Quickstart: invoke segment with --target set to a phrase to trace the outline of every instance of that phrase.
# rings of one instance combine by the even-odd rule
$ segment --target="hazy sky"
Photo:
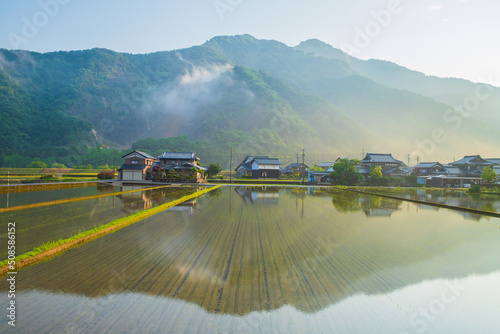
[[[123,52],[143,53],[184,48],[200,44],[217,35],[250,34],[260,39],[274,39],[293,47],[306,39],[317,38],[362,59],[374,58],[389,60],[412,69],[433,75],[466,78],[473,81],[490,81],[498,86],[500,81],[500,0],[314,0],[310,1],[286,0],[265,1],[261,0],[208,0],[186,1],[151,0],[42,0],[38,1],[2,0],[0,4],[0,48],[23,49],[42,52],[64,50],[76,50],[101,47]]]

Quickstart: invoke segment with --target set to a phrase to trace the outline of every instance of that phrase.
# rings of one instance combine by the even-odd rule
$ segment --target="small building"
[[[451,177],[444,175],[437,175],[439,176],[434,176],[426,178],[426,187],[437,187],[441,188],[445,187],[466,188],[476,184],[482,184],[483,180],[479,177],[480,178],[474,177]]]
[[[269,157],[267,156],[251,156],[249,155],[245,157],[245,159],[236,167],[235,171],[237,172],[237,177],[240,178],[245,176],[252,177],[252,161],[255,159],[266,159]]]
[[[145,180],[147,172],[152,168],[155,159],[148,154],[143,152],[135,150],[121,157],[125,159],[125,162],[118,171],[118,179],[126,181],[138,181]]]
[[[333,170],[334,169],[330,168],[324,171],[308,171],[308,179],[310,183],[325,183],[330,182],[330,175]]]
[[[235,169],[238,177],[245,175],[251,175],[252,178],[257,179],[278,179],[281,175],[281,168],[282,163],[276,158],[270,158],[267,156],[247,156],[237,168]]]
[[[458,167],[464,170],[468,174],[472,175],[473,174],[477,174],[477,170],[481,172],[487,166],[493,166],[495,163],[488,161],[484,159],[479,155],[470,155],[472,156],[467,156],[455,162],[449,163],[449,165],[454,167]]]
[[[193,166],[198,166],[200,159],[196,155],[196,153],[192,152],[164,152],[158,158],[162,167],[167,166],[171,166],[176,165],[178,166],[186,164],[190,164]]]
[[[440,173],[444,173],[445,171],[443,165],[442,165],[438,162],[421,162],[412,168],[411,171],[413,175],[421,176],[432,175],[430,174]]]
[[[407,175],[407,172],[402,169],[407,167],[403,162],[393,158],[391,154],[368,153],[362,161],[358,170],[360,174],[367,178],[373,166],[380,166],[383,176],[402,176]]]
[[[299,163],[300,164],[294,163],[292,163],[285,167],[285,174],[288,175],[301,174],[308,171],[309,170],[309,166],[305,165],[307,164]]]
[[[323,162],[317,165],[317,166],[321,168],[326,171],[327,170],[331,168],[332,168],[335,163],[333,162]]]
[[[204,167],[200,166],[199,159],[194,152],[163,152],[161,156],[158,157],[160,164],[161,169],[167,173],[171,171],[175,172],[178,175],[188,175],[195,168],[198,172],[196,176],[197,182],[199,182],[205,179],[205,173],[207,169]]]
[[[252,177],[255,179],[278,179],[280,176],[280,166],[283,164],[276,158],[257,158],[252,161]]]

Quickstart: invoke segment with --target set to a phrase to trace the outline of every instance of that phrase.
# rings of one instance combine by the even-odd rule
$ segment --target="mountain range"
[[[14,154],[27,157],[64,157],[81,154],[89,147],[103,144],[120,149],[131,147],[155,153],[161,150],[193,149],[207,163],[228,161],[231,146],[237,160],[248,154],[275,155],[285,163],[295,161],[296,153],[304,148],[309,162],[333,161],[339,156],[361,158],[363,151],[389,153],[406,162],[409,154],[412,165],[418,160],[449,162],[466,154],[499,155],[500,129],[500,89],[490,84],[479,84],[461,79],[428,76],[387,61],[357,59],[319,40],[308,40],[293,48],[273,40],[260,40],[248,35],[216,37],[201,45],[185,49],[144,54],[120,53],[105,49],[45,53],[0,49],[0,160]],[[175,146],[180,141],[186,145]]]

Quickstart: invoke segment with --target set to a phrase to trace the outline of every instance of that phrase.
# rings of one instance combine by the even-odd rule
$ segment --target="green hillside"
[[[438,160],[469,153],[496,156],[496,143],[500,140],[497,90],[478,107],[478,112],[470,117],[457,119],[448,113],[452,102],[464,97],[474,84],[463,80],[429,77],[388,62],[359,60],[317,40],[306,41],[293,48],[276,41],[258,40],[249,35],[216,37],[202,45],[180,50],[141,54],[126,54],[104,49],[43,53],[0,49],[0,163],[38,158],[61,162],[70,166],[83,163],[91,148],[103,144],[123,150],[131,147],[145,149],[155,140],[146,138],[167,138],[155,142],[151,150],[181,150],[173,144],[184,142],[208,163],[228,161],[231,146],[238,160],[246,154],[272,154],[287,162],[294,161],[295,153],[305,147],[310,161],[331,160],[341,156],[360,157],[362,150],[391,152],[402,159],[420,147],[416,144],[431,138],[434,129],[442,129],[447,135],[425,159]]]

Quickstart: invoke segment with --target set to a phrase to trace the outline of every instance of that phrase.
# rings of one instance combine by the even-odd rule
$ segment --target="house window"
[[[138,161],[136,160],[132,160],[131,163],[134,164],[138,164]]]

